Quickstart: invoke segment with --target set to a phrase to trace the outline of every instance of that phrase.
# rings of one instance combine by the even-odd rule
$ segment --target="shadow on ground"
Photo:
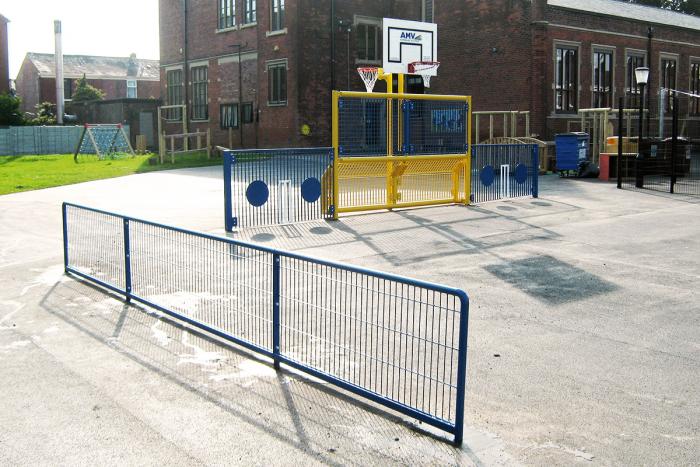
[[[43,309],[97,341],[112,348],[129,359],[225,411],[237,430],[261,430],[294,449],[300,450],[327,465],[343,465],[371,459],[377,463],[402,463],[471,464],[476,458],[467,445],[457,448],[451,444],[445,434],[417,422],[400,417],[368,402],[362,401],[320,381],[286,370],[275,372],[269,360],[231,346],[149,309],[120,301],[99,288],[81,281],[71,280],[57,282],[43,298],[40,304]]]

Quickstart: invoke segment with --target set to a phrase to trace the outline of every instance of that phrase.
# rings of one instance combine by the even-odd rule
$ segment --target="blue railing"
[[[492,145],[472,145],[471,183],[472,197],[471,201],[477,203],[488,201],[529,196],[538,198],[539,154],[539,147],[535,144],[514,144]]]
[[[323,148],[295,148],[252,150],[224,150],[224,165],[225,227],[228,232],[237,227],[249,227],[291,223],[332,217],[333,213],[323,202],[330,195],[322,191],[330,187],[333,180],[333,149]]]
[[[307,373],[377,403],[453,434],[457,445],[462,442],[467,366],[468,298],[462,290],[344,264],[323,260],[72,204],[63,203],[63,230],[65,271],[125,296],[127,301],[137,301],[238,345],[271,358],[276,368],[283,364]]]

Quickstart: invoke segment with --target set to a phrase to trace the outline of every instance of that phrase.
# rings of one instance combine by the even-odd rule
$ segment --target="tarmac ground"
[[[545,176],[540,180],[540,198],[487,203],[472,207],[448,206],[354,215],[332,222],[321,221],[243,230],[236,237],[280,248],[463,288],[471,302],[464,445],[455,448],[444,433],[288,369],[276,372],[266,360],[86,283],[63,274],[60,203],[68,201],[182,227],[223,235],[223,189],[219,167],[142,174],[0,197],[0,396],[0,465],[155,465],[433,464],[444,465],[700,465],[700,222],[700,200],[616,189],[612,184]]]

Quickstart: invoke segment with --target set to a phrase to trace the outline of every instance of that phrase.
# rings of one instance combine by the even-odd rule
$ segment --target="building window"
[[[287,72],[287,65],[286,61],[280,62],[267,63],[267,67],[269,87],[268,94],[268,103],[272,105],[286,105],[287,101]]]
[[[356,25],[355,31],[356,37],[357,57],[359,61],[376,62],[381,59],[381,34],[380,27],[375,24],[361,23]]]
[[[612,107],[614,86],[613,81],[613,55],[611,51],[594,51],[593,56],[593,108],[605,108]]]
[[[692,62],[690,70],[690,93],[696,96],[700,96],[700,62]],[[696,116],[700,116],[700,97],[691,97],[690,103],[689,114]]]
[[[256,0],[244,0],[243,23],[248,24],[256,22]]]
[[[137,81],[135,80],[127,80],[126,83],[127,87],[126,88],[126,97],[129,98],[133,99],[137,98]]]
[[[238,128],[238,104],[220,104],[220,125],[222,129],[233,128]]]
[[[191,68],[192,96],[192,120],[205,120],[209,118],[208,111],[208,66],[199,66]]]
[[[218,0],[218,29],[224,29],[231,28],[235,26],[235,0]]]
[[[242,106],[242,113],[241,117],[242,121],[243,124],[252,123],[253,121],[253,104],[251,103],[243,103]]]
[[[73,79],[67,78],[69,79],[64,79],[64,100],[70,100],[72,99],[73,91]]]
[[[285,0],[271,0],[271,31],[283,30],[284,26]]]
[[[182,79],[183,75],[182,70],[178,69],[179,70],[171,70],[166,72],[167,90],[167,105],[183,105],[183,83]],[[171,120],[179,120],[182,118],[181,109],[166,109],[166,119]]]
[[[662,57],[659,75],[660,77],[660,87],[665,89],[676,90],[676,77],[677,63],[675,58]],[[667,96],[665,110],[670,113],[673,109],[673,101],[669,94]]]
[[[568,46],[557,46],[556,51],[555,74],[555,108],[557,112],[566,113],[572,113],[578,111],[578,52],[577,48]]]
[[[635,71],[637,68],[645,66],[645,56],[640,54],[631,54],[627,56],[626,71],[626,86],[625,90],[626,96],[626,107],[632,109],[637,109],[639,106],[640,86],[637,84]]]
[[[434,0],[422,0],[422,18],[423,22],[427,22],[430,23],[434,22],[434,16],[433,12],[434,8]]]

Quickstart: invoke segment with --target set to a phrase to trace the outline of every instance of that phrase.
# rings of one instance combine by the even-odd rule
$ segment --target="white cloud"
[[[63,40],[63,54],[77,54],[127,57],[133,52],[140,58],[159,59],[158,0],[121,0],[117,2],[106,0],[34,0],[30,2],[15,0],[0,0],[0,13],[8,18],[10,77],[15,78],[26,52],[54,53],[53,21],[57,19],[62,21]]]

